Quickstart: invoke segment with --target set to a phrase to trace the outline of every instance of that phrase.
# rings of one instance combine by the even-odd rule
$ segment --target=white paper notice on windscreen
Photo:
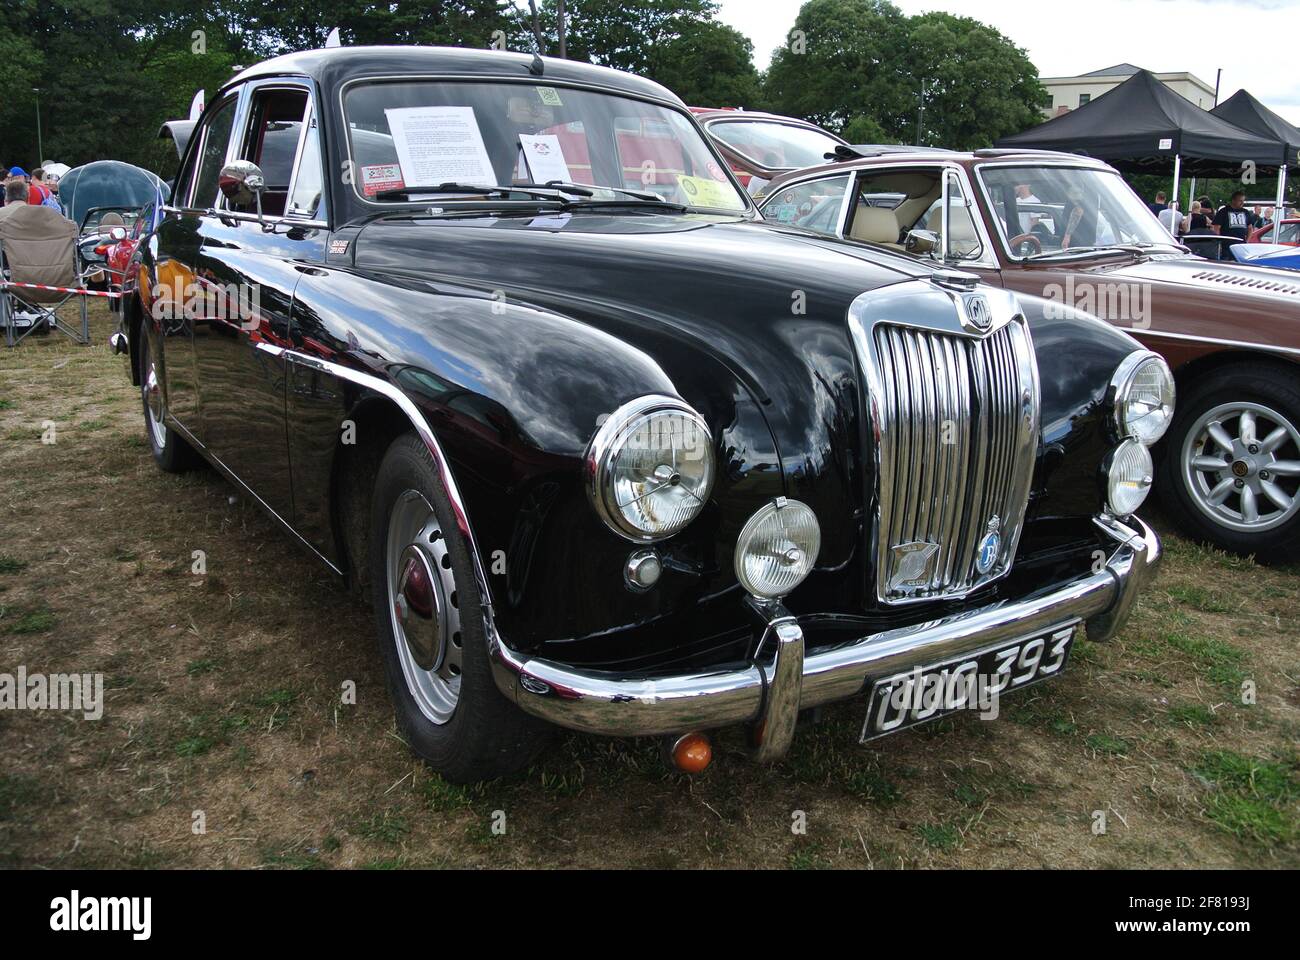
[[[410,187],[430,187],[452,182],[488,186],[496,184],[496,177],[472,108],[467,107],[386,108],[385,112],[405,182]]]
[[[547,183],[554,180],[565,184],[573,181],[557,135],[520,135],[519,140],[534,182],[539,183]]]

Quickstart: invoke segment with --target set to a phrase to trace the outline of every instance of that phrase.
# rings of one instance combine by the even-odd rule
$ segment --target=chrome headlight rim
[[[1132,352],[1120,363],[1111,379],[1109,392],[1112,406],[1113,423],[1119,440],[1133,439],[1148,447],[1152,446],[1164,436],[1172,422],[1176,397],[1176,384],[1167,362],[1157,353],[1145,349]],[[1169,389],[1168,411],[1158,433],[1153,436],[1141,436],[1133,428],[1128,419],[1130,396],[1139,374],[1148,365],[1155,365],[1163,374]]]
[[[800,501],[785,497],[776,497],[763,505],[750,516],[738,535],[733,560],[734,571],[738,581],[749,594],[762,600],[777,600],[786,596],[803,583],[812,572],[820,550],[821,540],[820,524],[814,511],[807,505]],[[744,565],[745,558],[749,553],[748,549],[759,527],[766,521],[783,510],[805,511],[812,523],[813,537],[812,543],[804,550],[805,568],[789,586],[782,590],[765,590],[749,577]]]
[[[645,544],[663,541],[679,533],[695,520],[710,496],[716,475],[713,434],[704,418],[683,400],[665,395],[652,394],[639,397],[620,406],[601,424],[589,445],[585,458],[588,497],[594,509],[608,528],[624,539],[637,544]],[[647,531],[630,522],[619,507],[612,488],[611,468],[622,445],[644,418],[663,413],[685,416],[702,432],[707,444],[705,454],[709,459],[707,482],[696,495],[700,503],[690,517],[670,529],[654,532]]]
[[[1107,512],[1112,516],[1120,518],[1131,516],[1144,504],[1154,486],[1154,466],[1149,447],[1134,438],[1125,438],[1109,455],[1106,460],[1105,493]],[[1117,502],[1116,484],[1132,477],[1117,476],[1117,468],[1125,457],[1138,457],[1141,468],[1141,495],[1131,504]]]

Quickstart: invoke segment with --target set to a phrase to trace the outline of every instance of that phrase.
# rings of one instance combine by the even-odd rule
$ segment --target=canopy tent
[[[1214,115],[1256,135],[1278,140],[1283,144],[1286,164],[1291,166],[1300,165],[1300,129],[1293,125],[1265,106],[1243,88],[1210,111]],[[1287,171],[1284,165],[1279,172],[1277,195],[1274,217],[1274,240],[1285,214],[1284,200]]]

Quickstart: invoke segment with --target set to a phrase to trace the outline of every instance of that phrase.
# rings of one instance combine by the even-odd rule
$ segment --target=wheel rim
[[[144,394],[147,424],[154,446],[160,451],[166,446],[166,431],[163,415],[163,400],[155,366],[150,355],[146,355],[147,368],[142,387]]]
[[[434,724],[444,724],[452,717],[459,697],[463,650],[456,584],[447,543],[437,519],[424,495],[409,489],[399,496],[390,514],[386,552],[386,568],[388,609],[397,652],[406,684],[419,709]]]
[[[1283,525],[1300,511],[1300,429],[1282,414],[1263,404],[1241,401],[1218,405],[1201,415],[1187,432],[1182,452],[1184,480],[1197,507],[1218,524],[1240,532],[1260,533]]]

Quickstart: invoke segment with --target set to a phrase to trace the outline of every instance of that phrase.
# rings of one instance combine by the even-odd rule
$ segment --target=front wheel
[[[1273,367],[1259,364],[1242,364],[1221,370],[1190,387],[1179,399],[1176,416],[1167,437],[1160,478],[1161,492],[1181,527],[1192,536],[1241,555],[1255,555],[1260,562],[1283,563],[1300,560],[1300,396],[1293,378],[1286,378]]]
[[[406,433],[391,444],[379,468],[372,504],[370,569],[378,640],[398,724],[416,753],[444,778],[459,784],[493,779],[522,771],[545,744],[549,728],[502,697],[492,677],[480,593],[468,547],[455,522],[455,515],[429,451],[417,436]]]

